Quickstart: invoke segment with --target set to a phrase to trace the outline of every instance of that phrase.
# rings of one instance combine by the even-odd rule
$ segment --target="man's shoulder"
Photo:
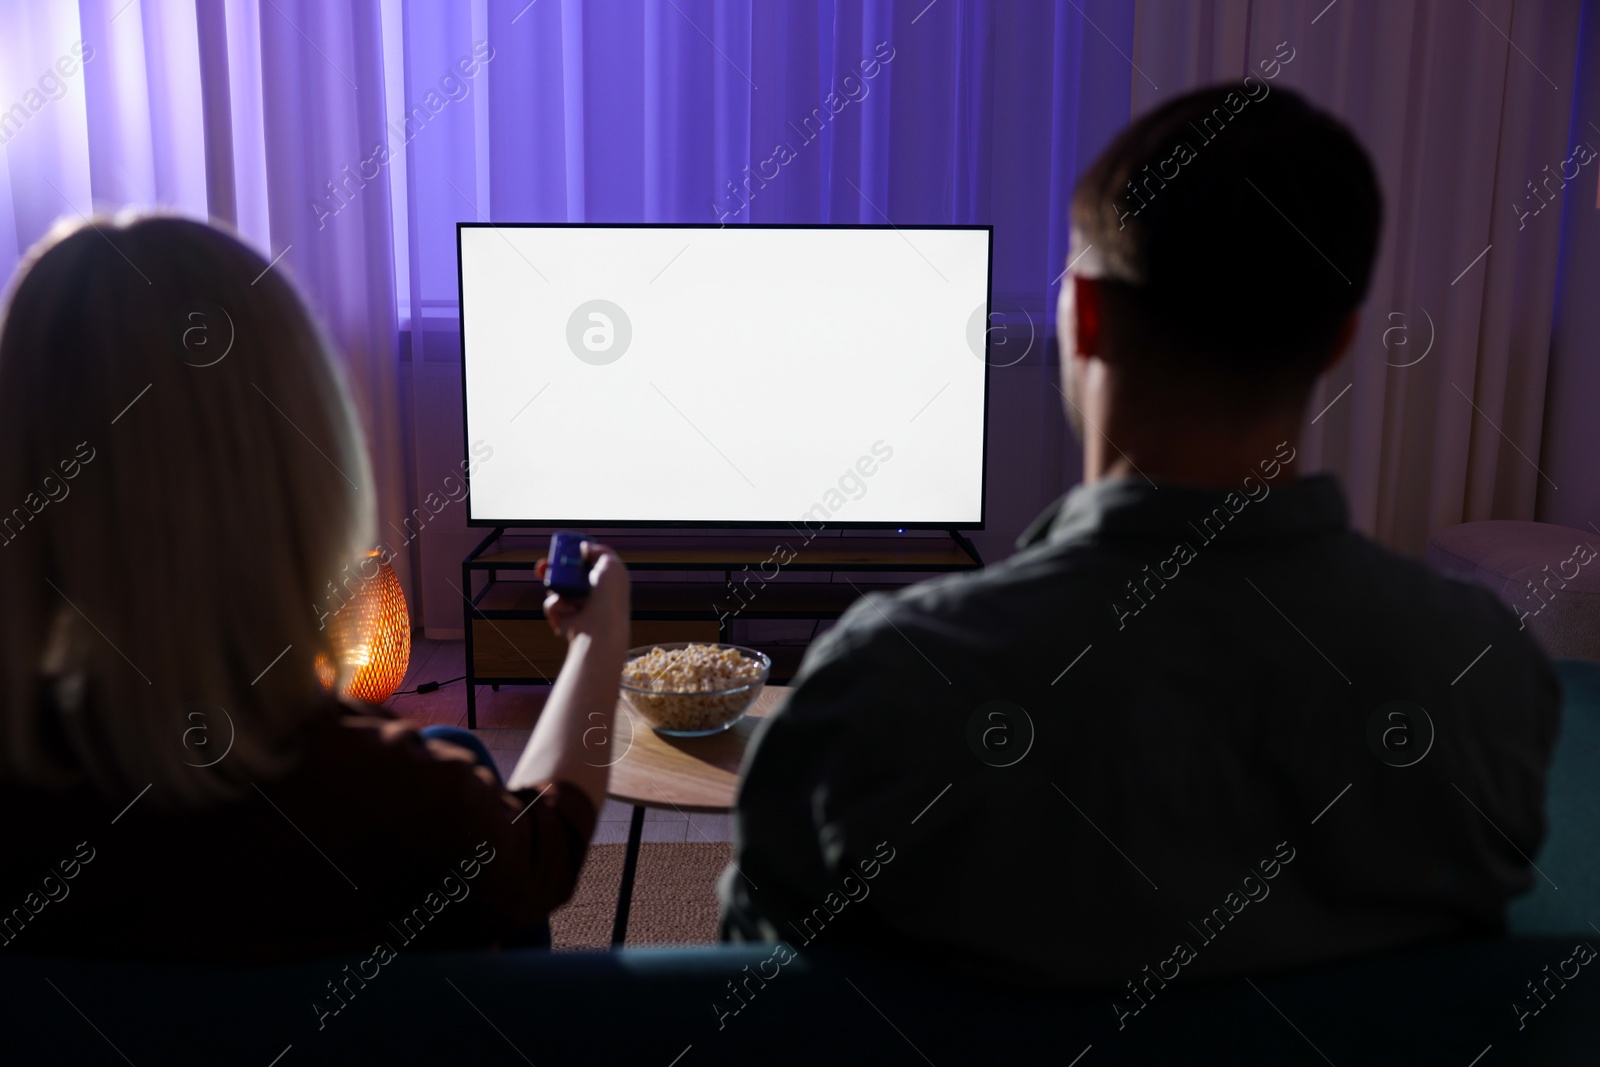
[[[1460,698],[1485,702],[1536,699],[1553,707],[1561,689],[1549,656],[1511,607],[1491,590],[1471,581],[1442,573],[1421,560],[1389,549],[1353,532],[1348,537],[1339,569],[1328,577],[1335,584],[1329,595],[1346,597],[1362,606],[1362,642],[1376,660],[1386,662],[1392,672],[1460,679],[1468,666],[1476,666],[1473,683]]]
[[[1128,573],[1127,558],[1094,541],[1039,543],[982,569],[926,580],[891,593],[872,592],[857,600],[806,657],[815,666],[841,657],[856,661],[928,657],[936,652],[967,657],[1021,653],[1036,645],[1056,648],[1075,630],[1092,639],[1099,613],[1063,607],[1098,603],[1103,596],[1116,596]],[[1369,620],[1363,628],[1370,640],[1454,644],[1439,638],[1484,638],[1529,663],[1549,664],[1510,606],[1482,586],[1438,572],[1419,559],[1389,549],[1348,529],[1319,546],[1317,566],[1307,566],[1298,582],[1321,587],[1320,596],[1330,603],[1340,601]]]
[[[1365,589],[1378,593],[1388,614],[1404,625],[1412,621],[1428,623],[1436,627],[1507,634],[1520,633],[1532,644],[1513,609],[1486,587],[1463,578],[1443,573],[1419,559],[1389,549],[1353,531],[1348,538],[1347,549],[1350,573],[1358,576]]]
[[[870,677],[932,680],[942,690],[966,677],[989,674],[1004,662],[1027,656],[1030,647],[1059,645],[1061,629],[1090,625],[1086,615],[1061,608],[1079,599],[1074,593],[1095,584],[1109,584],[1109,572],[1094,565],[1095,552],[1087,546],[1041,544],[975,571],[940,576],[891,592],[868,592],[854,602],[831,629],[809,647],[798,682],[828,669],[845,670],[862,678]]]
[[[1024,616],[1039,604],[1052,599],[1064,583],[1093,580],[1093,572],[1086,567],[1086,551],[1080,546],[1038,545],[975,571],[958,572],[914,583],[896,591],[869,593],[851,605],[835,629],[862,641],[902,627],[932,628],[953,636],[969,626],[986,626]]]

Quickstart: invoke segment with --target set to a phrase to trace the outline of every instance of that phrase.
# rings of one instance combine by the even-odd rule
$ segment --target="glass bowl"
[[[619,690],[629,706],[659,734],[670,737],[702,737],[724,732],[743,718],[762,691],[770,674],[771,660],[765,653],[741,646],[711,642],[664,642],[628,650]],[[754,663],[760,672],[748,678],[731,679],[719,688],[654,688],[668,683],[655,677],[639,677],[646,669],[634,665],[657,650],[670,655],[692,647],[706,649],[713,653],[735,652],[743,664]]]

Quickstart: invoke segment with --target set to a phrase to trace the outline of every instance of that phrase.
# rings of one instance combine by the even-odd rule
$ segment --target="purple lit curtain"
[[[228,0],[82,0],[78,4],[0,0],[0,109],[21,101],[26,121],[0,130],[0,270],[7,271],[57,217],[152,204],[225,221],[296,277],[340,346],[373,448],[382,522],[423,575],[401,575],[440,633],[459,625],[459,601],[446,579],[470,535],[454,511],[411,538],[419,503],[460,456],[454,230],[455,221],[994,222],[997,323],[1024,359],[995,376],[991,453],[992,554],[1068,479],[1073,466],[1042,343],[1066,241],[1063,191],[1083,162],[1127,117],[1131,90],[1123,61],[1099,33],[1131,43],[1133,8],[1110,0],[1003,3],[986,0]],[[92,56],[35,98],[26,95],[79,40]]]
[[[1430,529],[1465,518],[1533,515],[1557,258],[1565,217],[1552,212],[1520,232],[1508,196],[1587,132],[1572,106],[1580,0],[1399,0],[1381,5],[1107,0],[16,0],[0,0],[0,272],[61,216],[153,203],[226,221],[297,278],[341,348],[376,460],[382,528],[410,548],[396,562],[429,632],[460,630],[460,603],[450,575],[472,538],[458,504],[415,531],[418,506],[461,458],[454,226],[458,220],[993,223],[996,327],[1019,361],[991,372],[988,559],[998,557],[1037,509],[1076,479],[1076,461],[1043,343],[1066,255],[1068,194],[1077,173],[1132,113],[1196,84],[1240,77],[1284,39],[1299,50],[1283,79],[1349,118],[1374,152],[1390,207],[1383,257],[1356,355],[1331,377],[1316,403],[1338,402],[1308,433],[1309,456],[1345,476],[1360,526],[1388,541],[1418,550]],[[1424,308],[1438,320],[1439,348],[1418,368],[1384,366],[1391,312],[1414,320]],[[1451,281],[1489,243],[1495,248],[1464,277]]]
[[[396,132],[404,144],[399,241],[409,400],[404,405],[419,451],[416,492],[423,493],[443,468],[426,454],[460,448],[455,232],[457,220],[722,222],[991,223],[995,226],[995,328],[1010,352],[990,377],[989,532],[976,538],[987,559],[1005,556],[1016,533],[1075,477],[1076,460],[1046,356],[1045,335],[1066,250],[1065,192],[1083,163],[1127,120],[1131,90],[1126,62],[1083,17],[1131,45],[1133,7],[1119,2],[948,0],[540,0],[451,5],[405,0],[399,53],[405,91],[391,110],[413,117]],[[448,571],[474,539],[466,530],[419,539],[430,633],[460,628],[459,600]],[[464,59],[485,57],[473,78],[455,78]]]
[[[508,221],[584,221],[926,223],[992,222],[997,226],[996,289],[1036,313],[1050,307],[1066,237],[1063,193],[1082,164],[1127,119],[1131,89],[1126,61],[1098,35],[1104,29],[1131,45],[1134,7],[1114,1],[1002,3],[991,0],[587,0],[490,0],[485,6],[405,0],[404,17],[405,110],[421,106],[476,47],[494,55],[464,98],[406,129],[411,296],[427,305],[455,303],[452,220],[474,217]]]
[[[0,17],[0,130],[5,166],[0,168],[0,269],[9,274],[18,257],[58,219],[132,207],[157,207],[225,222],[296,278],[338,344],[371,445],[382,517],[391,522],[406,512],[405,449],[398,412],[395,284],[390,202],[386,183],[373,183],[337,227],[319,227],[313,194],[355,152],[355,146],[380,135],[385,122],[382,20],[378,3],[332,4],[309,0],[200,0],[194,3],[129,0],[86,0],[73,4],[4,0]],[[82,60],[69,76],[60,60],[78,53]]]

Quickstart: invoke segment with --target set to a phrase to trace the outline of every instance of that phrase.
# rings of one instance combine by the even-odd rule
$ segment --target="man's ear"
[[[1325,373],[1337,365],[1350,348],[1358,330],[1359,324],[1359,311],[1354,309],[1348,313],[1341,326],[1333,350],[1325,361],[1320,373]]]
[[[1073,335],[1066,349],[1066,354],[1077,357],[1101,356],[1102,327],[1104,320],[1104,307],[1103,292],[1099,280],[1074,274],[1069,277],[1073,287]]]

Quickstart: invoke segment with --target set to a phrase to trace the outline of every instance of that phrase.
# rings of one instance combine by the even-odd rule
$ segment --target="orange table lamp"
[[[357,636],[349,658],[354,671],[341,695],[372,704],[379,704],[390,698],[403,682],[407,672],[411,643],[411,629],[408,607],[397,575],[387,561],[381,561],[377,576],[364,582],[356,596],[338,612],[332,625]],[[331,688],[333,671],[320,656],[316,667],[325,687]],[[380,554],[373,550],[369,558]]]

